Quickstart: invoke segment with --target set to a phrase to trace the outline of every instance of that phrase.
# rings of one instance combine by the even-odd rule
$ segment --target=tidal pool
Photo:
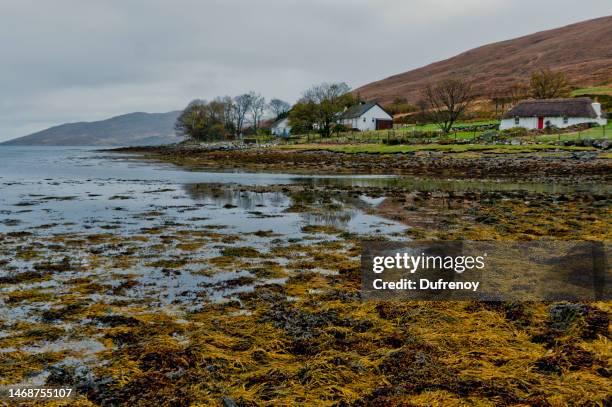
[[[317,216],[298,215],[287,212],[292,203],[291,198],[281,192],[252,192],[239,187],[293,184],[304,185],[305,191],[324,180],[326,186],[334,184],[364,186],[390,177],[347,176],[333,177],[310,177],[282,174],[208,172],[202,173],[186,171],[162,164],[143,163],[125,156],[91,151],[86,149],[3,147],[0,151],[0,232],[11,232],[34,229],[39,234],[72,233],[110,231],[116,234],[132,233],[144,227],[163,227],[170,224],[188,223],[192,228],[221,223],[236,233],[247,233],[268,228],[286,234],[297,234],[304,225],[318,223],[339,227],[349,232],[363,234],[401,232],[403,226],[374,217],[349,202],[337,202],[337,207]]]

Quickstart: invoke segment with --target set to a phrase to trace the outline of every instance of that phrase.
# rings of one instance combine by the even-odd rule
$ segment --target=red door
[[[543,129],[544,127],[544,117],[538,117],[538,129]]]

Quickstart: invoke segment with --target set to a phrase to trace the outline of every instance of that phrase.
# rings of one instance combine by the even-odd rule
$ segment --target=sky
[[[210,99],[218,95],[235,95],[253,90],[269,99],[275,97],[294,103],[306,88],[321,82],[345,82],[353,88],[448,57],[477,46],[508,39],[589,19],[612,14],[612,2],[608,0],[464,0],[249,0],[0,0],[0,141],[22,136],[51,126],[68,122],[99,120],[134,111],[163,112],[181,109],[194,98]]]

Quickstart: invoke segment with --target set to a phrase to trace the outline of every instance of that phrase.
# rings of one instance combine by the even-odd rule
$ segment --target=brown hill
[[[526,83],[533,71],[543,68],[549,68],[565,72],[573,86],[584,87],[608,84],[612,82],[612,15],[510,40],[494,43],[473,49],[446,60],[436,62],[421,68],[393,76],[364,86],[356,90],[364,99],[387,104],[398,97],[403,97],[414,103],[419,99],[423,88],[428,83],[451,77],[468,78],[475,86],[479,94],[484,97],[502,93],[512,85],[518,83]]]

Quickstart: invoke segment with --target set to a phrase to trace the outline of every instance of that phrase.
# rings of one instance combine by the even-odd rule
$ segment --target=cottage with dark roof
[[[580,98],[568,98],[529,100],[520,102],[504,114],[500,126],[500,130],[511,128],[520,127],[531,130],[554,126],[560,128],[568,127],[574,125],[586,123],[596,123],[602,125],[607,125],[607,120],[602,112],[600,103],[593,102],[590,98],[582,97]]]
[[[352,129],[363,131],[389,129],[393,127],[393,117],[387,112],[377,103],[363,103],[353,106],[352,106],[343,112],[340,118],[340,123]]]

